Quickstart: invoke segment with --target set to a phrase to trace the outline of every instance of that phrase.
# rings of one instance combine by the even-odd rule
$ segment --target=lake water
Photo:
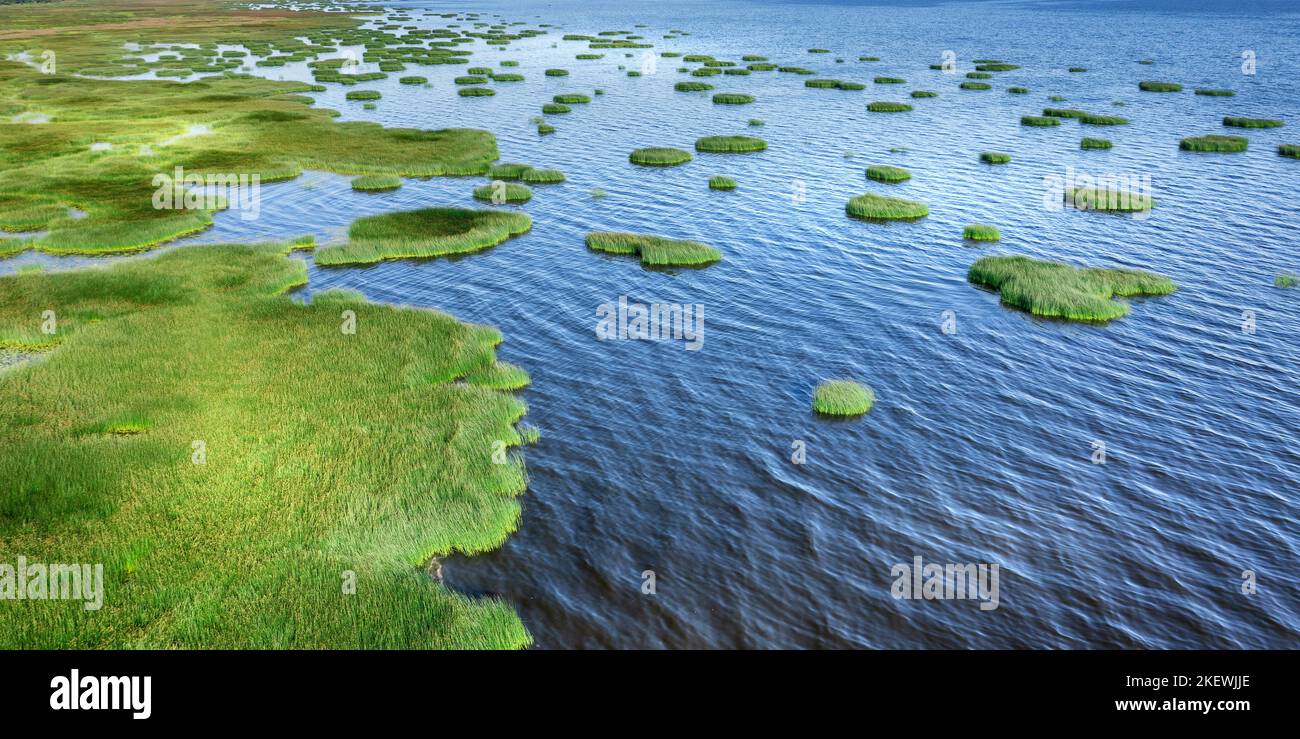
[[[500,83],[495,98],[458,98],[451,81],[464,67],[413,67],[432,87],[399,86],[396,78],[316,95],[346,119],[425,128],[472,125],[496,133],[504,160],[564,169],[567,183],[534,187],[532,233],[466,258],[310,270],[310,289],[354,288],[374,300],[432,307],[502,329],[501,358],[527,368],[534,384],[521,394],[543,441],[525,451],[530,480],[518,532],[496,553],[444,563],[448,585],[512,601],[540,647],[1218,648],[1293,647],[1300,643],[1300,292],[1272,287],[1275,273],[1300,271],[1300,162],[1276,155],[1278,143],[1300,143],[1300,16],[1285,3],[1052,2],[858,5],[772,2],[511,3],[414,2],[395,5],[416,14],[466,9],[560,28],[501,50],[476,44],[472,65],[517,58],[526,83]],[[1035,319],[965,281],[972,260],[989,253],[1018,253],[1088,265],[1137,267],[1167,274],[1180,286],[1173,296],[1135,301],[1130,316],[1103,326]],[[343,176],[312,173],[264,188],[257,221],[227,211],[197,241],[244,241],[309,233],[336,241],[358,215],[441,204],[469,205],[479,178],[412,180],[391,194],[354,194]],[[801,76],[773,72],[706,79],[720,90],[754,94],[752,106],[716,106],[704,95],[673,92],[680,59],[657,58],[653,73],[631,79],[618,66],[641,70],[641,50],[607,50],[600,61],[575,61],[587,44],[559,41],[560,34],[632,29],[666,49],[736,60],[749,53],[867,84],[865,92],[807,89]],[[1044,176],[1075,173],[1149,175],[1158,205],[1148,219],[1045,208]],[[597,307],[620,300],[704,306],[703,343],[598,340]],[[998,564],[999,607],[982,611],[974,600],[895,600],[893,566],[923,562]],[[705,270],[648,271],[632,259],[593,254],[582,243],[589,230],[641,231],[711,242],[725,256]],[[760,134],[771,146],[761,155],[699,155],[689,165],[661,170],[630,166],[628,152],[643,145],[689,148],[700,135]],[[876,390],[876,409],[856,421],[823,420],[809,410],[813,385],[831,377],[858,377]],[[1177,150],[1180,137],[1223,132],[1223,115],[1287,118],[1286,128],[1245,131],[1252,145],[1245,154],[1188,154]],[[932,215],[916,223],[880,225],[846,219],[844,202],[868,190],[925,201]],[[1017,121],[1050,105],[1129,117],[1129,126],[1026,128]],[[529,120],[557,92],[606,93],[551,120],[559,131],[539,138]],[[1019,63],[983,93],[957,89],[976,57]],[[913,171],[911,182],[891,187],[864,179],[867,164],[893,164]],[[962,242],[963,224],[995,223],[1004,239],[991,247]],[[872,99],[914,102],[911,114],[867,114]],[[1182,94],[1139,93],[1140,79],[1181,81]],[[375,111],[342,97],[360,86],[384,92]],[[976,159],[986,149],[1012,153],[1012,164],[989,168]],[[1083,135],[1112,138],[1112,151],[1080,151]],[[734,175],[736,192],[709,191],[712,174]],[[1192,96],[1198,86],[1235,89],[1234,98]],[[927,69],[952,50],[959,75]],[[62,261],[28,253],[2,267]],[[906,78],[908,85],[872,85],[880,73]],[[938,98],[909,101],[909,89],[937,90]],[[1254,52],[1255,75],[1243,74],[1243,50]],[[543,77],[546,67],[567,67],[569,78]],[[644,572],[654,572],[654,594],[643,593]],[[692,35],[660,43],[671,27]],[[1258,592],[1241,592],[1250,570]]]

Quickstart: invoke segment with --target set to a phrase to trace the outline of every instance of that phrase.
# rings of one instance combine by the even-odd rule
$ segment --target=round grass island
[[[1068,264],[1014,255],[983,257],[969,268],[968,281],[999,291],[1002,303],[1040,316],[1087,322],[1102,322],[1122,317],[1129,313],[1130,305],[1112,298],[1169,295],[1177,288],[1167,276],[1131,269],[1078,268]]]
[[[741,153],[760,152],[766,150],[768,142],[758,137],[739,135],[715,136],[702,137],[695,142],[696,152],[717,153]]]
[[[814,390],[812,404],[814,411],[822,415],[845,417],[862,416],[873,408],[875,400],[874,392],[868,387],[854,380],[837,379],[824,381],[818,384]]]
[[[352,189],[356,191],[375,192],[390,191],[402,187],[402,179],[396,176],[388,175],[365,175],[354,178],[351,182]]]
[[[693,156],[688,151],[669,147],[648,147],[634,150],[629,156],[629,161],[634,164],[645,166],[674,166],[684,164],[692,160]]]
[[[485,210],[448,207],[431,207],[417,210],[385,213],[359,218],[350,225],[347,244],[317,248],[314,261],[319,265],[368,264],[390,259],[423,258],[470,253],[496,246],[513,236],[527,232],[533,223],[528,215],[519,211]]]
[[[928,205],[916,201],[882,196],[871,193],[867,193],[851,199],[846,206],[846,213],[851,217],[872,221],[913,221],[929,215]]]

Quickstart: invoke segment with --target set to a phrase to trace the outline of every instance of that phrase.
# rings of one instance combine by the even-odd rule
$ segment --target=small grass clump
[[[527,186],[512,182],[499,181],[474,188],[472,195],[475,199],[499,204],[504,203],[524,203],[530,200],[533,192]]]
[[[1086,111],[1077,109],[1059,108],[1044,108],[1042,114],[1043,116],[1061,118],[1082,119],[1090,114]]]
[[[765,151],[767,147],[767,141],[757,137],[740,135],[732,135],[730,136],[714,136],[702,137],[695,142],[695,148],[698,152],[721,153],[744,153]]]
[[[539,168],[531,167],[521,173],[519,179],[524,182],[531,184],[556,184],[564,182],[567,179],[563,172],[557,169]]]
[[[1235,96],[1235,92],[1227,89],[1209,88],[1194,88],[1194,95],[1217,97],[1230,97]]]
[[[909,171],[903,168],[889,165],[871,165],[866,168],[865,174],[867,178],[880,182],[894,184],[904,182],[911,179],[912,175]]]
[[[347,100],[361,101],[381,99],[382,95],[379,91],[371,90],[356,90],[354,91],[348,91],[345,96]]]
[[[748,120],[748,126],[753,127],[761,127],[765,125],[765,120],[753,118]]]
[[[914,90],[910,92],[910,97],[915,98],[932,98],[938,96],[938,92],[927,90]]]
[[[584,94],[570,93],[568,94],[558,94],[553,97],[553,103],[568,105],[577,104],[589,104],[593,98]]]
[[[645,166],[674,166],[684,164],[692,160],[693,156],[688,151],[669,147],[648,147],[634,150],[629,156],[629,161],[634,164]]]
[[[544,75],[548,77],[564,77],[569,75],[568,70],[560,68],[552,68],[544,70]]]
[[[924,203],[898,198],[887,197],[868,193],[853,198],[846,204],[846,213],[851,217],[874,221],[913,221],[929,215],[928,207]]]
[[[1293,274],[1284,272],[1276,275],[1274,282],[1275,287],[1284,289],[1293,288],[1300,284],[1300,278]]]
[[[428,83],[428,78],[421,76],[405,76],[398,79],[399,83],[405,85],[422,85]]]
[[[988,164],[1004,164],[1009,163],[1012,159],[1010,154],[1002,152],[991,152],[982,152],[979,157],[981,162]]]
[[[815,412],[825,415],[847,417],[863,415],[870,411],[874,405],[875,398],[874,393],[870,388],[856,381],[844,379],[822,381],[814,389],[812,405]]]
[[[979,259],[970,268],[967,278],[970,282],[1000,291],[1002,304],[1029,311],[1034,315],[1081,321],[1106,321],[1126,316],[1130,309],[1127,303],[1115,301],[1116,297],[1160,296],[1173,293],[1176,287],[1168,277],[1140,270],[1124,269],[1079,268],[1063,263],[1035,259],[1024,256],[991,256]]]
[[[1100,125],[1104,126],[1115,125],[1126,125],[1130,122],[1127,118],[1119,116],[1100,115],[1092,114],[1087,114],[1079,118],[1080,124],[1091,125]]]
[[[458,95],[462,97],[484,97],[493,96],[497,93],[495,89],[484,87],[463,87],[458,89]]]
[[[733,177],[718,175],[710,177],[708,184],[709,188],[715,190],[734,190],[737,186],[737,182]]]
[[[486,76],[472,75],[457,76],[453,79],[453,83],[457,85],[480,85],[485,84],[489,81]]]
[[[591,250],[615,254],[635,254],[639,256],[643,265],[650,267],[683,267],[704,266],[721,261],[721,252],[710,245],[695,241],[672,239],[654,235],[620,232],[591,232],[586,237],[586,244]]]
[[[685,81],[674,84],[674,89],[679,92],[695,92],[708,91],[714,89],[714,86],[708,83],[696,81]]]
[[[1223,125],[1228,127],[1247,128],[1275,128],[1284,126],[1284,122],[1279,119],[1269,119],[1227,116],[1223,118]]]
[[[904,112],[908,112],[913,110],[913,106],[903,103],[888,101],[873,101],[867,105],[868,112],[885,112],[889,113]]]
[[[1283,144],[1278,146],[1278,155],[1286,157],[1300,159],[1300,145],[1296,144]]]
[[[1184,151],[1201,152],[1229,152],[1233,153],[1247,151],[1249,143],[1247,139],[1241,136],[1205,135],[1206,136],[1188,137],[1184,138],[1180,141],[1179,148]]]
[[[1182,85],[1178,83],[1159,81],[1151,81],[1140,81],[1138,86],[1141,91],[1160,92],[1180,92],[1182,89]]]
[[[986,242],[995,242],[1000,240],[1000,232],[995,226],[984,224],[969,224],[964,227],[963,232],[963,238],[966,240]]]
[[[563,114],[571,112],[572,108],[566,104],[551,102],[553,103],[545,103],[542,107],[542,112],[545,114]]]
[[[755,98],[751,95],[735,93],[715,93],[712,97],[712,102],[716,104],[737,105],[749,104],[754,102]]]
[[[820,89],[861,90],[865,89],[865,85],[861,83],[831,79],[813,79],[805,81],[805,87]]]
[[[1020,122],[1022,126],[1037,126],[1042,127],[1059,126],[1061,122],[1060,118],[1048,116],[1038,116],[1026,115],[1021,117]]]
[[[1028,88],[1021,86],[1012,86],[1007,88],[1007,92],[1011,94],[1027,94],[1031,91]]]
[[[962,89],[982,91],[991,89],[991,84],[982,82],[965,81],[958,86]]]
[[[1154,207],[1156,201],[1149,195],[1133,192],[1128,189],[1099,187],[1093,188],[1077,187],[1064,192],[1064,200],[1080,210],[1090,210],[1114,213],[1137,212],[1147,211]]]
[[[356,219],[349,228],[349,243],[342,245],[317,248],[315,260],[318,265],[365,264],[391,259],[426,258],[476,252],[499,244],[511,237],[529,231],[532,220],[523,212],[435,207],[412,211],[385,213]]]
[[[878,84],[905,84],[906,80],[902,78],[889,76],[877,76],[873,78],[873,83]]]
[[[521,178],[523,173],[533,168],[529,165],[520,163],[508,162],[493,164],[488,171],[487,176],[495,180],[517,180]]]
[[[536,129],[538,134],[541,135],[553,134],[557,129],[551,124],[542,122],[544,123],[538,123]]]
[[[402,186],[402,180],[400,177],[388,175],[367,175],[354,178],[351,182],[351,186],[353,190],[370,192],[389,191],[397,189]]]
[[[1112,142],[1107,139],[1086,137],[1081,140],[1080,149],[1088,149],[1103,150],[1112,148]]]

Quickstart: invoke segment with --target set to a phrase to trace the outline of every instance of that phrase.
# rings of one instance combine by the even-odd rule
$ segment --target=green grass
[[[544,135],[553,133],[557,130],[554,126],[548,123],[539,123],[536,128],[538,135]]]
[[[1060,126],[1061,118],[1046,116],[1038,116],[1026,115],[1021,117],[1020,122],[1022,126],[1037,126],[1041,127]]]
[[[821,89],[861,90],[865,89],[865,85],[857,82],[829,79],[813,79],[805,81],[805,87]]]
[[[472,193],[474,199],[496,203],[524,203],[529,201],[533,195],[531,189],[524,185],[511,182],[500,181],[500,185],[493,183],[476,187]]]
[[[1286,157],[1300,159],[1300,145],[1296,144],[1283,144],[1278,146],[1278,155]]]
[[[284,296],[285,289],[306,283],[306,269],[281,246],[195,246],[108,267],[0,277],[0,334],[22,333],[45,308],[61,316],[57,345],[41,360],[5,370],[0,391],[0,559],[104,564],[103,609],[87,612],[79,601],[33,600],[0,609],[0,649],[151,649],[520,648],[531,641],[515,612],[499,599],[466,599],[430,579],[423,567],[432,556],[495,550],[516,527],[527,476],[517,454],[493,464],[494,443],[514,447],[524,440],[515,425],[526,409],[519,400],[488,385],[456,380],[493,374],[499,332],[433,311],[372,304],[352,292],[323,291],[306,304]],[[357,332],[342,333],[344,310],[355,313]],[[205,464],[193,464],[194,441],[205,444]],[[342,591],[351,572],[355,574],[355,594]],[[510,385],[527,381],[516,369]]]
[[[764,151],[767,147],[767,141],[757,137],[740,135],[733,135],[729,136],[714,136],[702,137],[695,142],[696,152],[725,153],[743,153]]]
[[[1064,200],[1078,209],[1117,213],[1147,211],[1154,207],[1156,201],[1149,195],[1131,192],[1126,189],[1112,188],[1081,188],[1068,189],[1064,194]]]
[[[1140,81],[1139,86],[1140,91],[1161,92],[1178,92],[1182,90],[1182,85],[1177,83],[1158,81]]]
[[[405,85],[419,85],[428,84],[428,78],[420,76],[405,76],[400,78],[399,79],[399,83]]]
[[[675,83],[674,90],[681,92],[693,92],[708,91],[714,89],[714,86],[708,83],[693,81],[683,81]]]
[[[1184,151],[1201,152],[1243,152],[1247,150],[1249,142],[1246,138],[1238,136],[1210,135],[1183,138],[1180,142],[1179,148]]]
[[[995,226],[984,224],[969,224],[964,227],[963,232],[963,238],[967,240],[987,242],[995,242],[1000,240],[1000,232]]]
[[[1042,110],[1042,115],[1047,117],[1062,118],[1081,119],[1090,115],[1087,111],[1077,109],[1057,108],[1046,108]]]
[[[987,164],[1004,164],[1008,163],[1013,159],[1009,153],[991,152],[982,152],[980,155],[980,161]]]
[[[482,87],[462,87],[458,89],[458,95],[464,97],[485,97],[496,95],[496,90],[492,88]]]
[[[924,203],[898,198],[887,197],[868,193],[853,198],[846,204],[846,213],[852,217],[873,221],[886,221],[891,220],[910,221],[919,219],[928,215],[928,208]]]
[[[650,267],[704,266],[721,260],[721,254],[716,248],[700,242],[672,239],[654,235],[618,232],[591,232],[586,237],[586,245],[593,250],[607,253],[639,255],[643,265]]]
[[[722,74],[722,70],[717,68],[707,67],[702,67],[691,71],[691,76],[700,77],[707,77],[718,76]]]
[[[934,91],[924,90],[914,90],[910,92],[910,97],[915,98],[930,98],[937,97],[938,93]]]
[[[533,169],[530,165],[520,163],[508,162],[504,162],[492,165],[486,174],[490,178],[497,180],[519,180],[527,170]]]
[[[710,177],[708,184],[709,188],[715,190],[734,190],[737,186],[737,182],[733,177],[718,175]]]
[[[453,83],[457,85],[480,85],[485,84],[489,81],[488,77],[479,75],[465,75],[456,77],[453,79]]]
[[[905,84],[906,80],[902,78],[887,76],[877,76],[873,78],[873,83],[878,84]]]
[[[361,264],[378,262],[387,259],[426,258],[475,252],[500,244],[512,236],[524,233],[531,228],[531,219],[522,212],[435,207],[412,211],[386,213],[361,218],[353,222],[349,229],[349,243],[342,245],[317,248],[315,258],[317,265]]]
[[[1080,149],[1112,149],[1112,142],[1107,139],[1086,137],[1081,140]]]
[[[959,84],[960,89],[983,91],[991,89],[991,85],[987,83],[979,82],[966,81]]]
[[[568,76],[569,74],[568,70],[560,68],[551,68],[544,71],[545,76],[552,77],[561,77]]]
[[[813,408],[817,413],[833,416],[860,416],[870,411],[874,405],[875,398],[874,393],[870,388],[856,381],[844,379],[822,381],[814,390],[812,404]]]
[[[973,72],[967,72],[964,76],[968,79],[973,79],[977,80],[986,79],[990,79],[994,76],[991,73],[975,71]]]
[[[365,175],[352,179],[351,184],[352,190],[363,191],[386,191],[398,189],[402,186],[402,178],[391,175]]]
[[[1137,270],[1123,269],[1079,268],[1063,263],[1039,260],[1023,256],[992,256],[979,259],[970,268],[968,278],[970,282],[1000,291],[1002,304],[1028,311],[1035,315],[1081,321],[1106,321],[1122,317],[1129,313],[1129,305],[1112,298],[1167,295],[1175,291],[1175,285],[1165,276]]]
[[[557,184],[565,181],[566,177],[562,171],[555,169],[533,168],[531,167],[521,173],[519,179],[524,182],[532,184]]]
[[[673,166],[683,164],[692,160],[692,155],[684,150],[667,147],[648,147],[634,150],[629,156],[629,161],[634,164],[646,166]]]
[[[903,103],[888,101],[873,101],[866,106],[868,111],[873,112],[885,112],[889,113],[900,112],[908,112],[914,109],[911,105]]]
[[[353,91],[348,91],[345,96],[347,100],[361,101],[370,100],[376,100],[382,97],[380,92],[372,90],[357,90]]]
[[[1275,275],[1274,286],[1278,288],[1293,288],[1300,284],[1300,279],[1296,275],[1284,272]]]
[[[716,104],[737,105],[749,104],[754,102],[755,98],[751,95],[735,93],[715,93],[712,97],[712,102]]]
[[[1091,125],[1125,125],[1130,122],[1126,117],[1102,115],[1088,114],[1079,118],[1080,124]]]
[[[1223,126],[1242,128],[1275,128],[1284,126],[1284,122],[1279,119],[1271,119],[1238,117],[1229,116],[1223,118]]]
[[[752,118],[754,119],[749,119],[747,125],[751,127],[761,127],[765,125],[765,121],[761,119]]]
[[[526,80],[524,75],[516,73],[503,73],[499,72],[490,75],[491,80],[498,83],[505,82],[521,82]]]
[[[1068,68],[1068,72],[1073,73],[1080,73],[1089,71],[1087,67],[1076,66]]]
[[[1227,89],[1205,88],[1194,88],[1194,95],[1217,97],[1230,97],[1235,96],[1235,92]]]
[[[889,165],[871,165],[866,168],[865,173],[866,177],[879,182],[888,183],[900,183],[911,179],[912,175],[909,171],[903,168]]]
[[[1011,94],[1027,94],[1030,92],[1029,88],[1024,87],[1020,86],[1012,86],[1007,88],[1007,92]]]
[[[571,112],[572,108],[568,105],[552,102],[550,103],[545,103],[542,107],[542,112],[545,114],[562,114]]]

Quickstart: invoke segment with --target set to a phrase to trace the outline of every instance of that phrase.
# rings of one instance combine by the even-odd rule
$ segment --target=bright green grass
[[[1021,125],[1028,126],[1032,126],[1047,127],[1060,125],[1060,118],[1045,116],[1037,116],[1027,115],[1021,117],[1020,121]]]
[[[1004,164],[1009,163],[1012,159],[1011,154],[1000,152],[982,152],[980,155],[980,161],[989,164]]]
[[[1083,321],[1106,321],[1127,315],[1130,309],[1128,303],[1112,300],[1115,297],[1160,296],[1175,292],[1175,285],[1165,276],[1137,270],[1123,269],[1079,268],[1063,263],[1039,260],[1023,256],[992,256],[979,259],[969,268],[968,279],[973,283],[1000,290],[1002,304],[1029,311],[1035,315]]]
[[[1000,232],[995,226],[984,224],[969,224],[964,227],[963,232],[963,238],[967,240],[989,242],[1000,241]]]
[[[486,97],[496,95],[496,90],[492,88],[482,87],[462,87],[458,89],[458,95],[464,97]]]
[[[873,101],[867,105],[867,110],[871,112],[885,112],[889,113],[900,112],[908,112],[913,110],[912,106],[904,103],[885,101]]]
[[[994,76],[991,73],[975,71],[973,72],[968,72],[965,74],[965,78],[978,80],[985,79],[990,79]]]
[[[1235,96],[1235,92],[1227,89],[1207,88],[1194,88],[1194,94],[1202,96],[1219,97],[1230,97]]]
[[[1141,81],[1138,88],[1143,91],[1160,92],[1178,92],[1182,90],[1182,85],[1177,83],[1158,81]]]
[[[751,95],[736,93],[715,93],[712,97],[712,102],[716,104],[737,105],[749,104],[754,102],[755,98]]]
[[[486,175],[495,180],[517,180],[521,178],[524,173],[533,168],[529,165],[520,163],[508,162],[492,164]]]
[[[103,609],[88,612],[78,600],[30,600],[0,608],[0,649],[145,649],[520,648],[531,640],[512,608],[497,599],[467,599],[432,581],[423,568],[432,556],[495,550],[516,527],[527,477],[517,455],[494,465],[493,450],[523,441],[515,425],[526,409],[512,395],[458,379],[493,373],[500,333],[432,311],[372,304],[353,293],[328,290],[301,304],[282,293],[306,282],[306,269],[281,246],[192,246],[152,258],[96,268],[0,278],[0,334],[12,337],[37,329],[33,318],[48,308],[61,317],[56,346],[41,360],[5,370],[0,389],[0,561],[103,563]],[[356,333],[343,333],[344,310],[355,314]],[[204,443],[205,464],[193,463],[196,440]],[[355,576],[355,594],[344,594],[343,584]]]
[[[425,77],[419,76],[405,76],[400,78],[399,79],[399,83],[405,85],[421,85],[426,84],[429,80]]]
[[[934,91],[924,90],[915,90],[910,92],[910,97],[915,98],[930,98],[937,97],[938,93]]]
[[[757,137],[740,135],[733,135],[729,136],[714,136],[702,137],[695,142],[696,152],[725,153],[743,153],[764,151],[767,147],[767,141]]]
[[[521,82],[526,80],[524,75],[516,73],[499,73],[490,74],[490,78],[495,82]]]
[[[387,191],[397,189],[402,186],[402,178],[391,175],[366,175],[355,178],[351,181],[351,186],[353,190],[362,191]]]
[[[1271,119],[1238,117],[1229,116],[1223,118],[1223,126],[1242,128],[1275,128],[1284,126],[1284,122],[1279,119]]]
[[[454,84],[459,85],[480,85],[485,84],[489,81],[486,76],[476,75],[465,75],[456,77],[453,80]]]
[[[1041,115],[1048,117],[1062,118],[1081,119],[1090,115],[1087,111],[1069,108],[1044,108]]]
[[[1112,149],[1112,142],[1107,139],[1086,137],[1081,140],[1080,149]]]
[[[532,190],[524,185],[511,182],[500,181],[477,187],[473,190],[472,194],[475,199],[499,204],[506,203],[524,203],[530,200],[532,196]]]
[[[695,92],[706,91],[714,89],[712,85],[707,83],[695,81],[677,82],[674,86],[675,90],[681,92]]]
[[[562,114],[571,112],[572,108],[568,105],[552,102],[550,103],[545,103],[542,107],[542,112],[545,114]]]
[[[534,184],[557,184],[565,181],[566,177],[562,171],[556,169],[530,168],[521,173],[519,180],[527,183]]]
[[[1243,152],[1247,150],[1249,142],[1246,138],[1238,136],[1210,135],[1183,138],[1180,142],[1179,148],[1186,151],[1201,152]]]
[[[846,204],[846,212],[849,216],[874,221],[882,221],[895,220],[908,221],[920,219],[928,215],[928,208],[924,203],[898,198],[886,197],[868,193],[853,198]]]
[[[858,416],[869,412],[874,405],[875,399],[873,391],[868,387],[853,380],[838,379],[824,381],[818,384],[814,390],[812,406],[817,413],[834,416]]]
[[[900,183],[911,179],[912,175],[909,171],[903,168],[889,165],[871,165],[866,168],[865,173],[867,178],[880,182],[889,183]]]
[[[878,84],[905,84],[906,80],[898,77],[884,76],[877,76],[873,78],[873,83]]]
[[[385,213],[361,218],[353,222],[349,229],[349,244],[317,248],[315,260],[318,265],[361,264],[372,263],[388,259],[423,258],[470,253],[494,246],[531,229],[531,219],[522,212],[435,207],[412,211]]]
[[[1278,155],[1286,157],[1300,159],[1300,145],[1296,144],[1283,144],[1278,146]]]
[[[629,156],[629,161],[634,164],[649,166],[673,166],[683,164],[692,160],[692,155],[688,152],[680,149],[665,147],[648,147],[634,150]]]
[[[700,242],[672,239],[653,235],[619,232],[591,232],[586,237],[586,245],[592,250],[616,254],[638,254],[643,265],[654,267],[691,266],[704,266],[721,260],[721,254],[716,248]]]
[[[966,81],[959,84],[960,89],[983,91],[991,89],[991,84],[980,82]]]
[[[346,92],[346,99],[355,101],[374,100],[380,99],[382,96],[380,92],[373,90],[356,90]]]
[[[1147,211],[1154,207],[1156,201],[1149,195],[1131,192],[1127,189],[1097,187],[1099,188],[1075,188],[1065,191],[1064,200],[1078,209],[1117,213]]]
[[[716,190],[734,190],[737,186],[737,182],[734,178],[727,176],[717,175],[710,177],[708,184],[709,188]]]
[[[1274,286],[1278,288],[1293,288],[1300,284],[1300,279],[1296,275],[1284,272],[1275,275]]]
[[[570,75],[567,70],[560,68],[553,68],[544,70],[545,76],[552,77],[562,77]]]
[[[1080,124],[1091,125],[1125,125],[1130,122],[1126,117],[1102,115],[1088,114],[1079,118]]]

